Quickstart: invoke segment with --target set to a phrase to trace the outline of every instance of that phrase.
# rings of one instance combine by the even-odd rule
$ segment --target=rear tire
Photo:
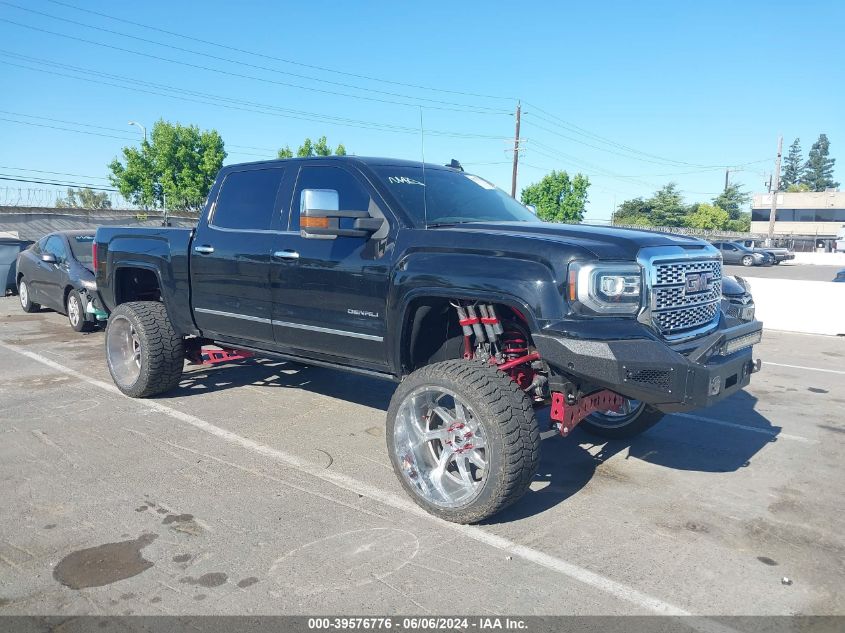
[[[746,267],[750,267],[754,265],[754,261],[752,256],[748,255],[744,256],[743,256],[741,260],[741,264]]]
[[[539,457],[540,439],[531,401],[508,376],[491,366],[477,361],[451,360],[426,366],[410,374],[397,389],[389,406],[386,432],[388,452],[395,472],[405,490],[417,504],[433,515],[457,523],[475,523],[490,517],[521,498],[535,475]]]
[[[152,396],[169,391],[179,385],[184,365],[184,341],[173,329],[164,304],[157,302],[141,301],[121,304],[110,314],[105,337],[106,354],[110,373],[117,387],[127,396],[139,398]]]
[[[627,439],[638,435],[646,431],[656,424],[664,417],[663,413],[644,403],[637,403],[631,412],[624,414],[610,414],[594,413],[583,420],[579,426],[589,433],[607,439]],[[628,403],[636,402],[628,399]]]
[[[22,277],[18,284],[18,292],[20,304],[24,312],[28,313],[32,313],[40,311],[41,305],[32,301],[31,302],[29,286]]]
[[[95,324],[87,319],[83,301],[79,293],[75,289],[68,294],[66,308],[66,312],[70,324],[73,330],[77,332],[90,332],[95,328]]]

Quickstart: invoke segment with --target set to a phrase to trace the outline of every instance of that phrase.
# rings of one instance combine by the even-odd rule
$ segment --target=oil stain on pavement
[[[200,586],[208,588],[217,587],[226,583],[228,579],[227,574],[220,572],[214,572],[210,573],[207,573],[197,578],[191,577],[185,577],[180,579],[180,583]]]
[[[142,534],[138,539],[106,544],[74,552],[62,559],[54,568],[53,577],[62,584],[72,589],[79,589],[103,586],[138,575],[152,567],[154,563],[143,558],[140,551],[159,537],[155,534]]]

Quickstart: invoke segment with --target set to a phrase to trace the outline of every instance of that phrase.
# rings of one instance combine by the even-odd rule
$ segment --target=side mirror
[[[373,218],[368,211],[354,211],[340,210],[338,192],[334,190],[314,189],[304,189],[301,194],[300,213],[300,231],[302,237],[314,239],[334,239],[339,236],[344,237],[359,237],[368,238],[381,229],[385,222],[384,218]],[[340,228],[340,222],[341,218],[349,218],[354,220],[352,228]]]
[[[54,264],[58,263],[55,255],[51,253],[45,253],[41,255],[41,260],[46,263],[50,263]]]
[[[537,208],[535,205],[531,204],[526,204],[525,206],[532,214],[536,216],[537,214]]]

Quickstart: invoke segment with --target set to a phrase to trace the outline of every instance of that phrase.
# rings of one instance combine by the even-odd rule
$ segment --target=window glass
[[[55,235],[48,238],[45,245],[45,252],[52,254],[56,257],[58,261],[64,261],[66,258],[66,249],[62,239],[58,236]]]
[[[93,263],[93,258],[92,247],[94,240],[94,234],[88,235],[71,235],[68,238],[73,255],[76,260],[85,265],[89,265]]]
[[[519,202],[484,179],[474,175],[450,169],[409,166],[375,166],[374,170],[384,185],[395,197],[417,224],[421,225],[480,222],[539,222],[538,218]]]
[[[737,250],[737,246],[732,244],[726,243],[725,242],[722,246],[723,250],[730,251],[735,251]]]
[[[276,168],[232,172],[227,175],[222,185],[211,220],[211,225],[223,228],[247,230],[267,230],[271,228],[276,208],[276,197],[284,170]]]
[[[327,166],[305,167],[301,169],[296,187],[291,214],[289,230],[294,231],[299,231],[299,218],[303,197],[303,190],[310,189],[336,191],[338,195],[339,209],[346,211],[366,211],[370,209],[371,198],[363,183],[358,180],[354,175],[339,167]]]

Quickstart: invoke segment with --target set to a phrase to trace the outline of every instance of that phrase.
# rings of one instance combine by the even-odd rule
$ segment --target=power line
[[[187,67],[258,82],[277,85],[324,94],[409,107],[420,107],[419,103],[410,103],[378,98],[370,96],[346,93],[275,80],[192,63],[135,50],[54,31],[18,22],[0,17],[0,21],[20,27],[55,36],[92,45]],[[429,109],[478,114],[489,114],[510,115],[504,111],[481,108],[464,107],[460,108],[434,105],[424,105]],[[231,63],[246,65],[240,62],[232,61]],[[420,98],[408,97],[409,99],[424,100]]]
[[[0,117],[0,121],[2,121],[14,123],[52,129],[63,131],[74,132],[87,135],[130,141],[135,140],[126,137],[122,137],[83,130],[77,130],[33,122],[25,121],[21,121]]]
[[[7,65],[61,77],[148,94],[208,105],[278,117],[335,124],[343,126],[407,134],[419,134],[418,128],[339,117],[284,108],[183,89],[177,87],[134,79],[88,69],[83,69],[47,60],[21,55],[13,52],[0,50],[0,54],[24,59],[28,63],[41,63],[57,67],[70,69],[74,73],[108,77],[118,81],[145,86],[152,86],[155,90],[149,90],[132,85],[128,86],[83,76],[71,75],[41,68],[35,68],[7,61]],[[433,130],[427,130],[426,134],[459,138],[472,138],[502,140],[508,137],[490,135]],[[175,93],[203,96],[205,100],[179,96]],[[217,103],[208,99],[223,101],[228,103]],[[250,107],[226,104],[246,104]]]
[[[114,188],[107,188],[96,185],[92,185],[83,183],[69,183],[45,180],[40,180],[20,178],[14,177],[14,175],[0,174],[0,180],[29,183],[72,188],[79,187],[101,191],[118,192],[118,190]]]
[[[58,172],[34,169],[5,166],[0,165],[0,169],[38,173],[58,175],[100,180],[108,180],[108,177],[90,176],[77,174],[64,172]]]
[[[139,27],[215,47],[257,57],[344,76],[387,84],[435,92],[480,98],[515,101],[517,98],[498,95],[492,95],[447,89],[397,81],[344,71],[270,55],[219,43],[176,32],[163,29],[138,22],[87,9],[56,0],[47,0],[54,4],[119,22]]]

